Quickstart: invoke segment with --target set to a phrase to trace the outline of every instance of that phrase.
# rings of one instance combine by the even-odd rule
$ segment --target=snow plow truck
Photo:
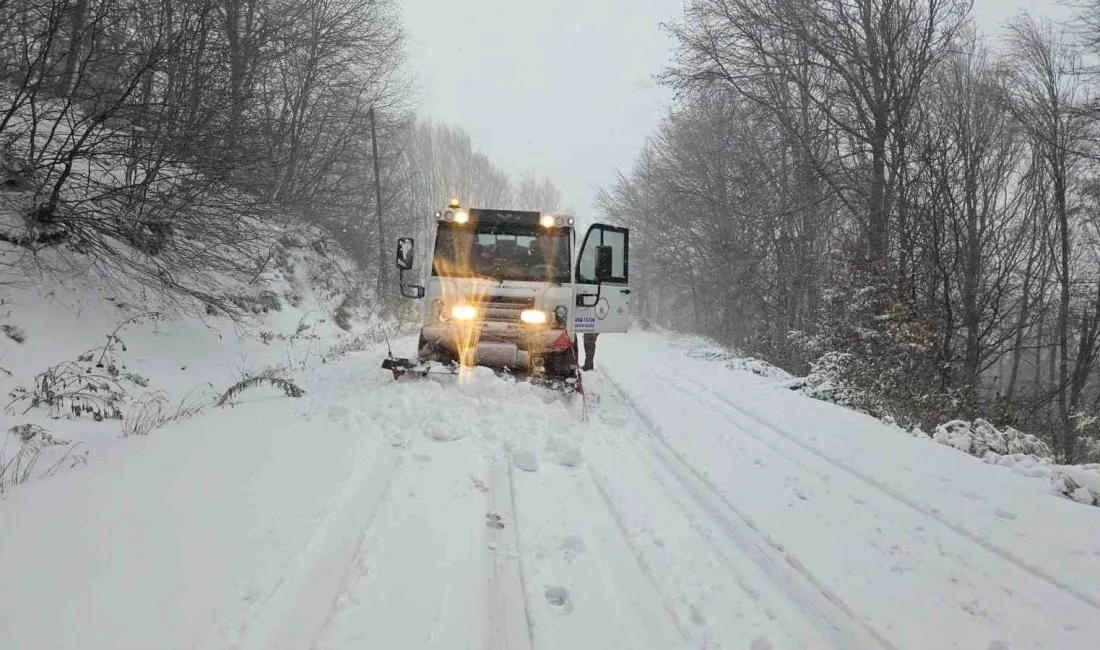
[[[401,296],[425,301],[416,359],[387,358],[382,365],[398,379],[406,375],[457,374],[463,367],[482,366],[562,391],[581,391],[576,334],[627,332],[630,316],[629,259],[629,230],[599,223],[588,228],[578,246],[574,217],[543,212],[467,208],[452,199],[446,208],[437,212],[430,270],[420,270],[415,263],[415,241],[405,236],[398,240],[396,264],[400,274]],[[424,284],[407,280],[415,273]]]

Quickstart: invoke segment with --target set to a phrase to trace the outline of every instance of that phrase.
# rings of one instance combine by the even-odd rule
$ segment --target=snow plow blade
[[[431,375],[458,376],[457,365],[434,362],[424,363],[409,359],[397,358],[388,358],[383,360],[382,368],[391,371],[395,381],[405,378],[424,378]],[[509,369],[491,368],[497,376],[510,378],[516,381],[528,383],[543,388],[565,393],[583,393],[582,381],[580,376],[561,378],[552,378]]]

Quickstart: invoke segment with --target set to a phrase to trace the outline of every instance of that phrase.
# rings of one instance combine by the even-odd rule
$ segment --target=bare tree
[[[1017,118],[1025,127],[1051,184],[1050,209],[1056,276],[1059,288],[1055,344],[1058,352],[1058,373],[1056,393],[1060,433],[1056,441],[1061,452],[1067,457],[1073,458],[1075,438],[1070,416],[1077,406],[1094,353],[1093,316],[1086,315],[1076,361],[1072,360],[1071,305],[1075,271],[1072,251],[1076,237],[1074,190],[1075,170],[1080,161],[1079,146],[1084,140],[1088,123],[1081,106],[1085,97],[1078,72],[1081,68],[1080,62],[1069,43],[1048,24],[1024,16],[1011,26],[1013,60],[1015,64],[1013,83],[1014,103]]]
[[[14,0],[0,5],[0,156],[15,161],[31,190],[22,208],[24,223],[0,231],[0,237],[34,255],[48,248],[86,267],[89,261],[184,295],[215,302],[210,273],[245,280],[257,277],[256,254],[270,248],[273,224],[291,210],[338,235],[348,226],[348,209],[365,203],[376,184],[362,171],[372,164],[366,115],[371,108],[388,115],[387,123],[399,134],[408,111],[408,85],[400,71],[402,35],[390,0],[161,0],[149,3],[132,0]]]
[[[682,45],[680,61],[666,77],[681,87],[718,85],[759,103],[791,131],[796,141],[812,142],[811,131],[801,129],[797,111],[811,108],[825,120],[831,132],[834,151],[831,166],[816,160],[818,170],[849,208],[864,237],[868,258],[884,269],[890,250],[890,222],[896,220],[905,228],[904,179],[913,114],[922,84],[957,32],[970,6],[969,0],[821,0],[816,2],[781,0],[695,0],[689,4],[687,24],[673,31]]]
[[[519,209],[533,210],[550,212],[560,210],[562,199],[561,193],[549,178],[540,177],[532,172],[528,171],[521,174],[515,186],[512,205]]]

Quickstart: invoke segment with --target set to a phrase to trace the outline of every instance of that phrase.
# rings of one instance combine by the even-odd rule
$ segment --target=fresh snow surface
[[[587,405],[477,370],[458,380],[393,381],[379,367],[384,350],[362,352],[300,372],[304,399],[246,392],[239,404],[115,444],[84,469],[18,487],[0,505],[0,648],[13,649],[541,648],[908,649],[1095,649],[1100,635],[1100,510],[1056,496],[1040,481],[904,434],[865,416],[793,393],[775,379],[688,354],[659,334],[601,336],[596,371],[586,374]],[[395,341],[398,353],[410,353],[414,342]]]

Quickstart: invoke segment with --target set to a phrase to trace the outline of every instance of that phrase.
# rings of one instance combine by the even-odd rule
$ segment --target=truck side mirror
[[[613,264],[612,246],[596,246],[596,253],[595,275],[598,282],[610,280],[613,276],[612,268]]]
[[[413,238],[399,238],[398,242],[396,258],[396,266],[403,271],[409,270],[413,267],[415,251],[415,243]]]

